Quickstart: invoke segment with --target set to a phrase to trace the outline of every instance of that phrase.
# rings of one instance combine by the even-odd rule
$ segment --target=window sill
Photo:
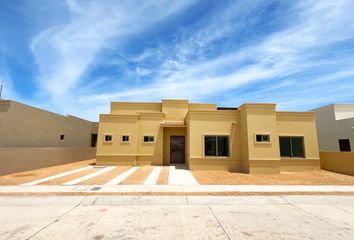
[[[266,145],[270,145],[273,143],[269,142],[255,142],[255,144]]]
[[[203,158],[230,158],[230,156],[203,156]]]

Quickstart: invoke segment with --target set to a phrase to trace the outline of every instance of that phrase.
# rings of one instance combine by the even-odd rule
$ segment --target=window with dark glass
[[[143,141],[146,142],[154,142],[154,136],[144,136]]]
[[[103,136],[105,137],[105,142],[111,142],[112,140],[112,135],[107,135]]]
[[[60,140],[64,140],[65,136],[66,135],[61,134],[63,135],[60,135]]]
[[[257,134],[256,137],[256,142],[270,142],[270,135],[268,134]]]
[[[229,156],[229,137],[227,136],[205,136],[204,138],[205,156]]]
[[[350,140],[348,139],[339,139],[339,145],[340,151],[346,151],[350,152],[351,151]]]
[[[129,135],[122,135],[122,142],[129,142]]]
[[[304,138],[302,137],[279,137],[280,153],[281,157],[296,158],[304,158]]]

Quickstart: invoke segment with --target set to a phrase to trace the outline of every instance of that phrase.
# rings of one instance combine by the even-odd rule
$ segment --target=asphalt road
[[[0,197],[0,239],[95,239],[162,239],[166,240],[183,239],[316,239],[354,239],[354,196],[106,196],[102,197],[90,196],[53,196],[51,197]]]

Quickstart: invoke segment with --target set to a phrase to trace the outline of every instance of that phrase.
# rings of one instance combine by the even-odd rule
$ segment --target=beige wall
[[[226,169],[233,171],[251,173],[278,173],[282,171],[292,171],[312,169],[318,169],[320,165],[318,150],[314,113],[308,112],[275,112],[276,104],[243,104],[240,109],[218,110],[215,104],[192,104],[185,100],[162,100],[162,103],[111,103],[111,114],[104,114],[100,116],[97,164],[132,165],[148,164],[161,165],[169,165],[170,136],[177,135],[186,136],[186,164],[191,169]],[[279,136],[304,136],[305,158],[294,158],[284,159],[280,157],[279,142]],[[204,157],[204,135],[224,135],[229,137],[229,157]],[[270,134],[270,143],[256,143],[256,134]],[[109,133],[116,136],[114,142],[109,144],[101,142],[105,133]],[[130,135],[133,140],[127,145],[120,144],[120,136],[124,133]],[[153,135],[156,139],[155,143],[142,143],[143,135]],[[170,127],[176,123],[181,124],[185,125],[180,127]]]
[[[279,142],[277,132],[277,125],[276,119],[275,104],[245,104],[240,107],[242,114],[245,114],[245,121],[247,121],[246,136],[243,140],[245,141],[248,146],[248,160],[249,166],[245,170],[249,173],[257,173],[262,172],[275,173],[279,173],[279,162],[280,158],[279,149]],[[257,143],[255,140],[257,134],[270,134],[270,143]]]
[[[285,158],[281,159],[280,164],[282,171],[288,171],[305,170],[320,169],[320,159],[319,154],[316,127],[315,117],[313,112],[305,112],[301,113],[297,112],[277,112],[277,120],[278,136],[300,136],[304,137],[304,142],[305,158]]]
[[[85,120],[71,116],[65,116],[46,111],[13,101],[5,100],[0,100],[0,147],[86,147],[91,146],[91,133],[94,133],[95,129],[95,124]],[[60,135],[65,135],[64,140],[60,140]]]
[[[67,147],[61,148],[55,147],[53,148],[0,148],[0,175],[10,174],[11,173],[30,170],[68,163],[78,161],[95,158],[96,148],[86,147]]]
[[[327,170],[335,172],[354,176],[354,152],[328,152],[322,151],[320,152],[321,164],[321,168]]]
[[[210,112],[206,111],[190,111],[187,120],[189,132],[188,143],[189,141],[189,169],[228,169],[231,164],[236,169],[240,169],[240,146],[237,132],[239,127],[236,123],[239,117],[236,111],[214,111]],[[221,135],[229,137],[229,149],[230,157],[204,157],[204,135]]]
[[[163,120],[163,114],[158,113],[156,114],[142,114],[139,116],[138,139],[138,151],[137,164],[142,165],[142,164],[163,165],[163,130],[160,126],[160,124]],[[154,136],[156,142],[148,143],[143,143],[143,136]]]
[[[163,165],[163,129],[159,126],[163,119],[163,114],[161,113],[148,112],[132,115],[126,115],[104,114],[100,115],[100,120],[97,147],[97,165],[140,165],[144,164]],[[143,143],[143,136],[155,136],[155,142],[151,143]],[[129,143],[121,143],[121,135],[129,135],[130,139]],[[113,141],[109,143],[103,141],[106,134],[113,135]]]

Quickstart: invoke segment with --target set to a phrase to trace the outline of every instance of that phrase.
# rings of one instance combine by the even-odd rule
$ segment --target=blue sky
[[[163,98],[178,99],[189,99],[193,102],[207,102],[216,103],[220,106],[238,106],[245,102],[276,102],[278,110],[307,110],[334,102],[354,102],[354,5],[352,0],[305,0],[293,1],[251,0],[194,1],[122,0],[83,1],[75,0],[57,1],[39,0],[0,0],[0,79],[5,83],[3,97],[15,100],[63,114],[70,114],[92,120],[98,120],[98,114],[109,112],[109,101],[159,101]]]

